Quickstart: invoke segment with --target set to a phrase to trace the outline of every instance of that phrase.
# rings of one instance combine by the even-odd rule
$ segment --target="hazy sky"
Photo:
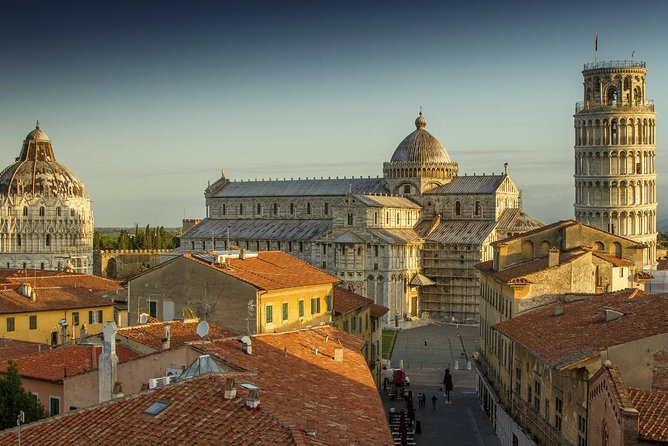
[[[648,65],[647,96],[657,101],[657,119],[659,202],[668,199],[662,185],[668,169],[663,152],[663,107],[668,105],[668,1],[544,2],[458,1],[456,7],[446,1],[360,2],[304,0],[211,2],[0,0],[0,165],[11,165],[36,118],[53,141],[57,159],[77,173],[93,200],[96,226],[151,225],[179,226],[182,218],[204,216],[203,188],[219,177],[221,168],[233,179],[382,175],[382,163],[389,160],[398,143],[414,129],[413,122],[421,105],[428,120],[427,130],[439,138],[463,173],[500,173],[506,160],[513,179],[522,191],[525,211],[546,222],[573,217],[573,104],[582,99],[582,64],[594,60],[594,34],[599,32],[599,60],[629,59],[632,51]],[[668,214],[660,205],[660,217]]]

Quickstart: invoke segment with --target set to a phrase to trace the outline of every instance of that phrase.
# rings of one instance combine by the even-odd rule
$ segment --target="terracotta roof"
[[[373,300],[369,299],[340,286],[335,286],[334,291],[333,309],[336,313],[343,314],[373,304]]]
[[[0,269],[0,284],[5,283],[18,285],[22,283],[28,283],[35,287],[59,287],[66,288],[70,287],[74,288],[79,287],[89,289],[93,291],[110,291],[124,288],[118,282],[108,279],[92,275],[61,271],[33,270]]]
[[[126,338],[149,347],[155,350],[161,350],[162,346],[162,338],[164,334],[164,327],[165,323],[159,321],[136,326],[118,328],[117,336]],[[198,320],[188,321],[176,321],[170,321],[170,348],[178,348],[188,342],[199,341],[202,339],[196,334],[196,328],[199,322]],[[213,339],[224,337],[233,337],[239,335],[236,332],[222,328],[209,322],[209,331],[208,338]]]
[[[238,341],[231,339],[198,344],[197,348],[204,352],[218,357],[238,368],[252,371],[257,374],[249,378],[249,382],[261,388],[260,395],[262,407],[287,423],[303,431],[308,420],[315,420],[316,438],[307,438],[307,444],[339,445],[360,444],[389,445],[393,444],[380,398],[365,359],[360,353],[363,342],[360,338],[329,326],[275,334],[256,335],[252,337],[252,355],[243,354]],[[343,362],[334,361],[334,348],[343,347]]]
[[[389,308],[381,305],[376,304],[372,304],[370,309],[370,313],[371,317],[375,318],[379,318],[381,317],[389,311]]]
[[[660,390],[645,390],[632,388],[628,388],[627,391],[633,407],[639,412],[639,434],[641,438],[652,441],[661,442],[668,442],[668,391]]]
[[[593,255],[612,264],[615,267],[629,267],[634,266],[634,263],[628,260],[621,258],[596,250],[591,250]]]
[[[565,228],[576,225],[581,225],[586,228],[593,231],[599,232],[608,236],[613,235],[608,232],[592,226],[573,220],[562,220],[564,221],[559,221],[525,232],[512,236],[502,240],[496,241],[491,244],[493,246],[497,246],[504,243],[540,233],[544,231],[552,229],[556,227],[561,226]],[[640,247],[640,243],[627,237],[616,234],[614,236],[632,243]]]
[[[91,371],[97,369],[97,362],[102,349],[100,345],[96,346],[88,345],[67,345],[39,352],[33,353],[14,359],[18,366],[20,375],[24,377],[56,382],[68,377]],[[117,344],[116,353],[120,362],[138,358],[139,354]],[[0,373],[7,370],[8,361],[1,361],[0,366]],[[95,349],[95,354],[90,350]]]
[[[280,251],[259,251],[256,256],[244,259],[228,259],[226,265],[209,262],[190,254],[183,254],[184,258],[210,266],[224,273],[237,278],[260,289],[269,290],[341,282],[338,278],[310,265],[303,261]]]
[[[558,367],[562,367],[593,356],[609,347],[659,334],[668,332],[668,295],[651,295],[637,289],[628,289],[618,292],[593,296],[570,302],[564,301],[546,306],[520,315],[513,319],[498,323],[494,328],[520,344],[551,365]],[[622,313],[621,317],[605,322],[605,309],[609,309]],[[556,306],[561,306],[563,314],[554,316]]]
[[[496,272],[493,268],[493,262],[492,260],[476,264],[475,268],[486,275],[507,283],[515,279],[521,278],[549,268],[548,265],[548,257],[546,256],[510,266]],[[560,252],[559,265],[564,265],[586,254],[586,251],[579,249],[565,252]]]
[[[51,345],[39,343],[6,338],[0,338],[0,361],[8,359],[13,359],[32,353],[50,349]]]
[[[224,400],[225,376],[210,374],[144,392],[91,407],[48,418],[21,427],[21,442],[23,446],[43,445],[48,438],[48,445],[83,445],[90,444],[115,446],[119,444],[138,445],[184,445],[189,444],[234,446],[243,444],[264,446],[275,445],[304,445],[305,434],[289,426],[262,406],[253,410],[246,409],[243,389],[238,390],[237,398]],[[15,445],[17,432],[13,428],[0,432],[0,446]],[[166,403],[166,407],[155,416],[144,412],[157,402]]]
[[[41,311],[113,306],[113,302],[109,299],[99,296],[93,291],[87,288],[80,287],[62,288],[57,287],[49,288],[41,287],[33,288],[36,298],[34,301],[20,293],[15,289],[20,286],[16,284],[12,284],[12,288],[0,290],[0,313],[36,312]]]

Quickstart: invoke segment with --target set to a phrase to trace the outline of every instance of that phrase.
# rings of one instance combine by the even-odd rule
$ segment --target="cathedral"
[[[0,221],[0,268],[30,268],[52,270],[69,269],[76,272],[92,274],[93,256],[92,241],[94,228],[90,197],[85,193],[83,183],[65,166],[57,162],[51,141],[37,121],[36,128],[26,136],[20,153],[15,162],[4,169],[0,175],[0,211],[3,217]]]
[[[415,129],[397,146],[389,162],[383,163],[383,176],[372,178],[319,178],[248,181],[230,181],[224,175],[205,189],[206,218],[184,231],[181,238],[181,252],[224,250],[234,246],[251,250],[282,250],[339,277],[342,285],[391,309],[384,322],[394,324],[417,317],[441,320],[473,321],[478,319],[479,283],[473,265],[492,258],[491,242],[540,227],[542,223],[522,212],[520,192],[506,171],[496,175],[458,175],[458,163],[452,161],[442,143],[426,130],[427,122],[421,112],[415,121]]]

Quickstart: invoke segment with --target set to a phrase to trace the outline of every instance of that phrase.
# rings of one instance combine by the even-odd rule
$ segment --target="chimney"
[[[254,409],[258,407],[260,403],[259,393],[259,389],[255,388],[257,389],[250,389],[248,395],[246,399],[246,407],[251,408],[249,409]]]
[[[248,336],[241,336],[237,338],[238,341],[242,343],[242,351],[248,355],[252,355],[252,342],[250,337]]]
[[[29,298],[32,302],[36,301],[36,297],[35,290],[33,290],[31,285],[27,283],[24,283],[19,286],[17,290],[19,294],[24,295],[22,296]]]
[[[559,265],[560,253],[560,251],[556,248],[551,248],[548,253],[548,267],[552,267],[557,266]]]
[[[165,322],[164,325],[164,331],[162,339],[161,338],[162,344],[162,351],[170,349],[171,343],[171,331],[170,322]]]
[[[234,378],[227,378],[225,383],[224,398],[225,400],[229,400],[234,398],[236,395],[235,381]]]
[[[334,360],[337,362],[343,362],[343,348],[339,347],[336,347],[334,350]]]
[[[114,386],[117,381],[117,370],[118,358],[116,354],[116,339],[117,327],[114,322],[105,322],[102,327],[102,331],[104,338],[102,352],[99,357],[98,364],[99,388],[99,403],[113,399],[113,394]]]
[[[114,399],[123,397],[124,395],[122,388],[122,384],[119,382],[115,382],[114,385],[112,397]]]
[[[563,312],[563,308],[561,305],[557,305],[554,310],[554,312],[553,314],[555,317],[563,315],[564,311]]]

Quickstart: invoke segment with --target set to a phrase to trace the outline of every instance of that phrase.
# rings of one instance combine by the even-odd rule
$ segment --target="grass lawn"
[[[396,334],[396,330],[385,330],[385,328],[382,332],[382,358],[389,359],[389,358]]]

